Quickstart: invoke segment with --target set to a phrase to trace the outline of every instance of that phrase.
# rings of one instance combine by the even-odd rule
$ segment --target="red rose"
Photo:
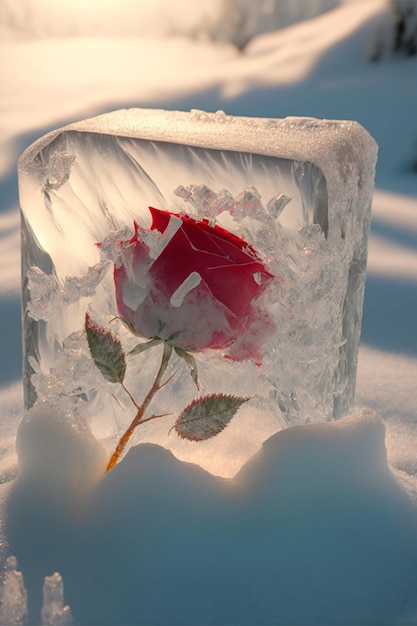
[[[129,243],[123,244],[121,254],[115,265],[114,275],[118,313],[135,329],[137,334],[145,338],[158,337],[181,349],[198,352],[207,349],[227,350],[226,356],[235,360],[251,359],[259,364],[261,357],[260,347],[275,327],[268,313],[257,301],[274,275],[267,271],[251,246],[241,239],[217,225],[213,227],[205,220],[201,221],[149,207],[152,217],[151,230],[142,229],[135,224],[135,234]]]

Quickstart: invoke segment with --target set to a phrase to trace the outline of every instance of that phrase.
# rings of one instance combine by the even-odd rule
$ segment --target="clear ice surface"
[[[19,161],[19,180],[22,221],[24,387],[26,406],[32,406],[37,396],[62,395],[74,402],[85,401],[90,427],[99,438],[116,437],[132,419],[132,405],[120,386],[109,383],[93,368],[82,328],[87,309],[98,323],[110,326],[119,335],[126,352],[136,346],[139,338],[132,336],[117,319],[112,266],[117,259],[121,241],[128,241],[134,231],[134,221],[143,229],[150,228],[150,206],[218,224],[249,242],[276,280],[262,296],[277,330],[267,341],[260,368],[250,361],[232,362],[211,351],[195,354],[202,392],[252,396],[229,427],[212,442],[200,443],[202,454],[193,451],[196,447],[166,434],[171,424],[159,420],[144,426],[136,441],[155,441],[172,449],[178,457],[199,462],[217,473],[232,474],[267,436],[288,425],[324,421],[346,414],[353,400],[365,278],[367,243],[377,146],[368,133],[356,122],[319,120],[308,118],[262,119],[227,116],[223,113],[180,112],[132,109],[111,113],[52,132],[30,146]],[[152,403],[152,412],[179,414],[197,392],[182,359],[174,359],[167,374],[178,372]],[[152,383],[160,358],[160,346],[137,356],[126,377],[126,386],[140,396]],[[163,235],[151,230],[144,234],[152,258],[157,259],[181,223],[174,217]],[[172,295],[171,305],[178,307],[201,278],[195,272]],[[124,295],[136,305],[145,294],[138,291]],[[210,459],[215,457],[218,469],[214,471]],[[262,277],[255,273],[252,279],[258,284]]]

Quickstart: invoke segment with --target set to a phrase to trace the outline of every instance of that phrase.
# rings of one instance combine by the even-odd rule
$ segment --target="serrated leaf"
[[[193,400],[184,410],[178,418],[174,426],[177,433],[180,437],[193,441],[199,441],[208,439],[220,433],[227,426],[242,404],[248,401],[249,398],[244,398],[221,394],[212,394],[207,396]]]
[[[114,383],[122,383],[124,379],[126,368],[125,356],[119,339],[109,330],[97,324],[87,312],[85,318],[85,329],[90,352],[96,366],[107,381]]]
[[[188,367],[189,367],[191,376],[198,390],[200,390],[200,386],[198,376],[197,364],[195,358],[188,352],[182,349],[175,347],[175,352],[180,358],[184,359]]]
[[[130,356],[142,353],[143,352],[154,346],[161,344],[163,340],[158,338],[154,338],[146,342],[143,342],[138,344],[131,350],[127,353],[127,356]]]

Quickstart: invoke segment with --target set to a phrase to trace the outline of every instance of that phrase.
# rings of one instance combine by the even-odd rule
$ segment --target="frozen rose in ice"
[[[208,349],[218,349],[234,360],[249,359],[260,364],[262,346],[274,329],[274,323],[259,299],[273,277],[248,243],[217,225],[213,227],[205,220],[201,221],[149,207],[153,222],[149,231],[135,224],[135,234],[129,242],[122,244],[120,256],[115,264],[114,277],[118,312],[136,334],[145,338],[159,338],[182,350],[198,352]]]

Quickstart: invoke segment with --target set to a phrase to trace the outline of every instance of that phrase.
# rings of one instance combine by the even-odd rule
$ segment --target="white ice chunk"
[[[262,276],[260,272],[257,272],[253,274],[253,278],[256,284],[261,285],[262,283]]]
[[[158,230],[154,229],[155,230],[144,231],[140,233],[140,238],[146,245],[148,247],[149,255],[153,260],[157,259],[161,252],[160,251],[163,245],[163,241],[162,240],[163,236]]]
[[[287,204],[291,201],[291,197],[282,192],[276,195],[269,200],[266,206],[267,210],[273,219],[277,219]]]
[[[217,194],[213,204],[213,212],[216,216],[225,211],[232,212],[234,205],[234,200],[232,194],[226,189],[221,189]]]
[[[109,260],[115,262],[120,255],[122,242],[127,242],[133,237],[133,230],[129,227],[124,227],[120,229],[110,231],[101,243],[100,248],[101,261]]]
[[[202,279],[198,272],[194,271],[186,278],[183,282],[173,293],[170,298],[170,302],[173,307],[180,307],[182,304],[184,299],[189,292],[200,284]]]
[[[198,185],[192,184],[186,187],[180,185],[174,190],[174,194],[181,198],[193,206],[197,213],[196,217],[199,219],[205,218],[211,221],[215,220],[217,216],[225,211],[229,211],[233,214],[235,202],[231,193],[227,190],[223,189],[216,193],[211,189],[205,185]]]
[[[232,215],[239,221],[246,217],[261,218],[265,212],[261,202],[261,196],[257,189],[252,185],[244,189],[235,199],[235,204]]]
[[[171,215],[168,225],[163,234],[157,232],[156,236],[152,235],[155,231],[150,231],[151,237],[145,240],[145,241],[149,248],[150,257],[154,260],[158,259],[182,225],[182,220],[174,215]]]
[[[42,626],[62,626],[72,624],[72,617],[70,607],[64,604],[64,590],[62,576],[56,572],[51,576],[45,576],[43,588],[43,605],[41,610]]]
[[[27,609],[27,591],[25,587],[22,573],[17,570],[17,559],[13,556],[9,556],[6,561],[3,586],[0,590],[0,624],[11,626],[19,626],[26,623]]]
[[[214,205],[217,195],[214,191],[204,184],[197,185],[192,184],[185,188],[182,184],[173,191],[177,196],[182,198],[185,202],[189,202],[194,208],[196,210],[198,219],[207,218],[212,218],[216,216],[214,209]]]
[[[186,203],[190,198],[193,192],[188,188],[184,187],[183,185],[179,185],[173,192],[176,196],[182,198]]]

